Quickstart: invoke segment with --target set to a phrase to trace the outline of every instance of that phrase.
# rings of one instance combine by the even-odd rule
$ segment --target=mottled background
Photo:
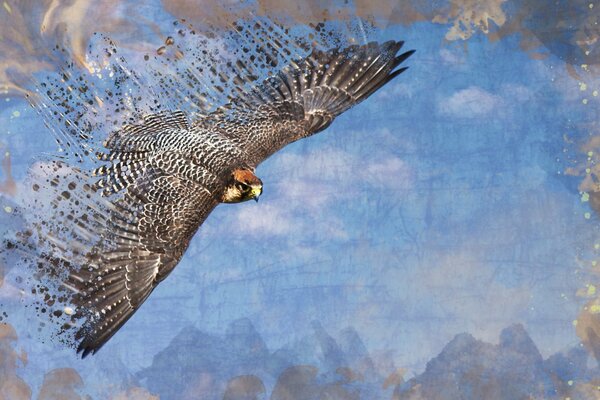
[[[263,14],[290,24],[365,18],[379,28],[370,38],[403,40],[418,52],[407,62],[412,68],[364,103],[340,117],[324,134],[293,144],[264,163],[257,171],[266,186],[260,203],[219,207],[202,227],[179,266],[99,354],[82,361],[72,351],[44,338],[31,316],[21,312],[21,294],[6,281],[0,292],[0,399],[158,399],[359,399],[437,399],[600,398],[600,231],[600,185],[598,107],[600,103],[600,3],[595,1],[494,0],[404,1],[308,1],[95,0],[0,0],[0,151],[2,156],[0,220],[4,232],[19,224],[13,213],[28,168],[40,154],[54,150],[52,136],[24,99],[33,79],[58,68],[50,50],[57,42],[69,49],[74,64],[89,70],[87,47],[93,32],[102,32],[133,53],[154,54],[172,30],[172,21],[181,17],[196,25],[226,26],[239,18]],[[251,226],[231,230],[252,215],[260,215]],[[11,266],[0,266],[0,285],[4,272],[11,274]]]

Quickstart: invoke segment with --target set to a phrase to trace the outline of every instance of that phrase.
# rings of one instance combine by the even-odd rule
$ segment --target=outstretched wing
[[[251,164],[256,165],[289,143],[319,132],[329,126],[334,118],[353,106],[364,100],[407,68],[395,69],[415,51],[410,51],[397,55],[404,43],[396,41],[389,41],[382,44],[377,43],[330,50],[326,52],[315,50],[305,59],[292,63],[260,85],[240,95],[225,106],[221,108],[200,123],[220,130],[223,134],[236,141],[250,158]]]
[[[87,255],[88,265],[71,270],[65,285],[74,292],[73,302],[77,305],[83,324],[74,337],[79,343],[78,350],[85,356],[98,350],[132,316],[153,290],[176,266],[197,229],[217,204],[213,196],[196,182],[169,174],[158,168],[147,168],[132,185],[128,186],[122,198],[116,201],[102,224],[102,239]]]
[[[174,138],[184,140],[189,129],[185,116],[181,112],[150,115],[139,125],[131,125],[111,134],[105,144],[108,152],[99,155],[108,164],[94,171],[95,178],[60,161],[54,161],[33,186],[57,199],[50,216],[46,211],[39,214],[51,219],[47,225],[43,219],[38,225],[51,249],[35,256],[47,269],[60,276],[69,294],[67,301],[76,306],[75,320],[77,328],[74,338],[83,357],[95,352],[114,335],[142,304],[154,289],[177,265],[195,232],[218,203],[213,192],[219,186],[215,176],[201,165],[196,165],[187,152],[164,144],[173,142]],[[49,183],[46,176],[54,177]]]

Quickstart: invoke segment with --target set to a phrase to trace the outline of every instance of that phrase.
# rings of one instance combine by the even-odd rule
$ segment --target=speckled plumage
[[[170,273],[180,260],[194,234],[213,209],[223,200],[223,195],[235,171],[241,170],[250,175],[261,162],[288,144],[322,131],[340,114],[366,98],[406,69],[396,69],[413,51],[397,55],[403,42],[390,41],[382,44],[374,43],[323,52],[315,50],[309,57],[292,63],[252,89],[238,93],[232,100],[209,115],[195,121],[188,121],[187,115],[179,111],[150,115],[137,124],[127,126],[110,134],[104,144],[105,150],[97,155],[105,164],[94,171],[95,182],[88,192],[102,194],[97,206],[90,207],[90,216],[85,221],[78,219],[74,243],[96,237],[95,244],[78,262],[82,268],[71,268],[63,284],[74,294],[73,301],[79,307],[77,316],[85,320],[75,336],[83,356],[97,351],[125,323],[159,283]],[[62,258],[61,263],[73,262]]]

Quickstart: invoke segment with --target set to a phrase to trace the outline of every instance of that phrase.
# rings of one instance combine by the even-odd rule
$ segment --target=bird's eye
[[[239,190],[243,192],[250,190],[250,187],[244,183],[240,182],[237,182],[236,185]]]

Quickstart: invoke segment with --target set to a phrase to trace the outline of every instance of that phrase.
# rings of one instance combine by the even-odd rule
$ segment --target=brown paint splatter
[[[500,27],[505,24],[507,18],[501,7],[507,0],[451,0],[449,9],[443,10],[433,18],[432,22],[446,24],[451,23],[452,25],[446,35],[446,39],[451,41],[460,39],[465,40],[469,38],[478,31],[488,34],[492,23]]]

